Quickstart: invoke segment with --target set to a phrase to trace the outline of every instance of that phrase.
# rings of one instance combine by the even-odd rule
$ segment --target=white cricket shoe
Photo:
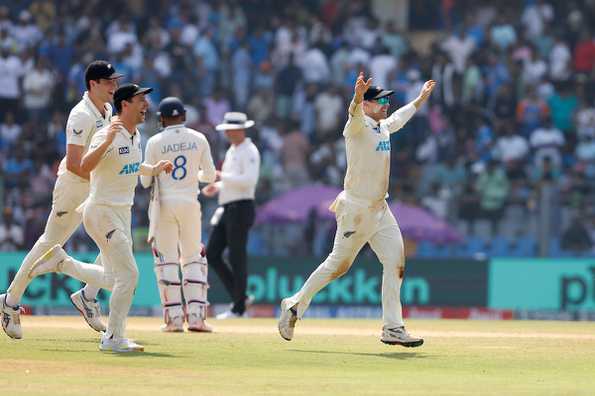
[[[75,308],[79,311],[89,326],[94,330],[98,332],[102,332],[106,331],[106,327],[101,320],[101,314],[100,305],[97,300],[90,301],[85,298],[84,293],[84,289],[82,289],[70,295],[70,299]]]
[[[2,327],[4,331],[10,338],[17,339],[22,339],[22,330],[20,322],[20,314],[21,310],[19,305],[14,307],[10,306],[6,303],[7,294],[2,294],[0,297],[0,319],[2,323]]]
[[[416,347],[421,346],[425,341],[421,338],[411,336],[406,330],[404,326],[400,327],[391,328],[383,327],[382,331],[381,342],[386,344],[393,345],[400,345],[406,347]]]
[[[279,333],[284,340],[290,341],[292,340],[294,333],[295,326],[298,318],[297,313],[295,306],[289,306],[290,302],[286,299],[283,299],[281,303],[281,312],[280,317],[278,323],[278,327]]]
[[[230,310],[228,310],[224,312],[217,315],[216,314],[216,319],[220,320],[224,319],[247,318],[246,313],[242,314],[236,313]]]
[[[188,330],[192,332],[199,332],[210,333],[214,331],[211,326],[207,324],[205,320],[198,315],[193,313],[188,315]]]
[[[68,258],[68,256],[64,250],[62,249],[61,245],[57,244],[50,249],[34,262],[33,266],[29,273],[29,278],[34,278],[41,275],[52,272],[61,272],[62,270],[61,265],[63,264],[64,260]]]
[[[253,295],[247,295],[245,299],[245,310],[244,314],[239,314],[232,311],[233,307],[234,307],[234,303],[231,303],[228,310],[215,316],[216,319],[225,319],[240,318],[244,318],[248,317],[247,312],[249,307],[253,305],[255,298]]]
[[[109,351],[117,353],[142,352],[144,352],[144,347],[127,338],[119,338],[111,336],[108,338],[105,333],[103,333],[101,339],[99,347],[100,351]]]

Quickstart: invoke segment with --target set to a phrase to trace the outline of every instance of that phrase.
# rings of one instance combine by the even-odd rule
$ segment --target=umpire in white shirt
[[[207,245],[207,257],[209,265],[215,270],[233,300],[233,304],[230,310],[217,316],[218,319],[238,317],[243,317],[246,310],[247,266],[247,249],[248,233],[254,221],[255,215],[254,199],[256,186],[258,181],[260,164],[260,154],[250,138],[246,138],[246,130],[254,125],[254,121],[248,120],[246,114],[238,112],[229,112],[224,115],[224,121],[215,127],[219,131],[224,131],[231,145],[226,153],[221,172],[217,172],[218,182],[206,186],[202,191],[205,196],[211,197],[219,193],[218,201],[220,206],[215,213],[210,223],[214,226]],[[229,263],[225,262],[223,258],[225,247],[229,248]]]

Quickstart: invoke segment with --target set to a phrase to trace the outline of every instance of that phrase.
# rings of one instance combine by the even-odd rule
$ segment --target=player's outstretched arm
[[[386,125],[390,133],[398,132],[411,118],[420,107],[426,102],[435,86],[436,82],[432,80],[429,80],[424,83],[419,95],[416,99],[392,113],[386,120],[381,122]]]
[[[173,169],[173,165],[171,161],[167,160],[160,160],[157,164],[153,165],[145,163],[142,163],[140,166],[139,172],[141,176],[156,176],[165,171],[167,174],[171,173]]]

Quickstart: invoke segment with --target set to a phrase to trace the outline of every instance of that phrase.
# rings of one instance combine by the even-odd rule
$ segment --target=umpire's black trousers
[[[246,308],[245,306],[247,282],[247,244],[249,231],[254,222],[255,216],[254,200],[239,200],[224,205],[224,212],[219,222],[213,229],[207,245],[207,257],[209,265],[215,270],[232,299],[234,304],[231,311],[238,314],[243,314]],[[229,248],[229,264],[224,261],[223,254],[225,247]]]

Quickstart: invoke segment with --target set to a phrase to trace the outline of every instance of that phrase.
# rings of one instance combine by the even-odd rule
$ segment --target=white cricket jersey
[[[145,162],[153,166],[161,160],[170,160],[174,166],[173,171],[169,174],[164,172],[159,175],[160,201],[189,201],[196,202],[199,191],[199,182],[212,183],[215,179],[216,171],[211,154],[209,144],[205,136],[199,132],[180,124],[166,127],[163,131],[153,136],[148,140],[145,151]],[[141,176],[141,182],[144,187],[150,186],[152,182],[152,176]]]
[[[90,173],[90,191],[88,203],[118,206],[132,206],[142,160],[141,135],[137,129],[133,136],[123,127],[116,134],[114,139],[95,168]],[[92,149],[100,145],[105,141],[109,127],[106,127],[96,132],[89,147]]]
[[[255,191],[259,176],[260,160],[260,155],[258,150],[252,142],[250,138],[246,138],[242,143],[236,146],[231,145],[226,154],[222,167],[221,180],[218,184],[220,189],[218,201],[221,206],[234,201],[243,200],[253,200],[255,195]]]
[[[108,103],[105,104],[105,117],[101,113],[95,106],[89,97],[87,92],[85,92],[82,99],[71,111],[68,118],[66,128],[66,143],[83,146],[83,157],[88,150],[92,138],[98,130],[110,124],[112,115],[112,106]],[[66,158],[63,158],[59,166],[58,172],[58,176],[66,177],[74,181],[88,183],[88,181],[68,171],[66,165]]]
[[[352,101],[349,108],[349,117],[343,132],[346,142],[347,170],[344,182],[344,189],[347,196],[352,198],[369,202],[376,202],[386,198],[389,184],[390,160],[390,134],[400,130],[414,114],[416,110],[414,104],[409,104],[392,113],[389,117],[378,122],[364,114],[362,103],[357,105]]]

